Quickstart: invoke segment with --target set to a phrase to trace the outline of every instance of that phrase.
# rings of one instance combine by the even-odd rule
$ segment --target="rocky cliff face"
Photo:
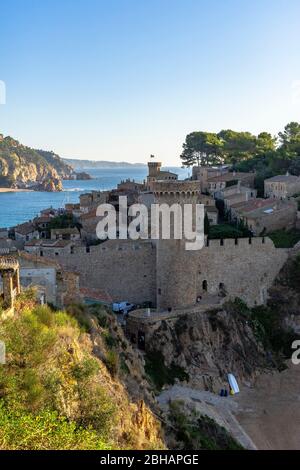
[[[144,382],[140,374],[142,366],[138,364],[138,359],[116,324],[113,316],[100,307],[91,308],[78,304],[70,306],[69,313],[50,310],[48,306],[36,305],[34,291],[28,290],[19,295],[16,300],[14,316],[0,321],[0,334],[7,347],[6,368],[0,370],[0,410],[1,414],[0,449],[63,449],[72,448],[81,449],[96,448],[100,444],[102,448],[129,449],[158,449],[165,448],[160,422],[150,409],[149,404],[153,398],[144,389],[137,386],[137,394],[131,394],[129,382]],[[65,419],[65,428],[58,441],[51,440],[61,423],[60,419]],[[27,422],[33,423],[33,427],[38,422],[44,421],[44,432],[37,433]],[[45,413],[51,413],[55,424],[52,429],[45,421]],[[70,443],[65,440],[67,428],[74,434],[75,442]],[[80,443],[76,438],[83,430],[87,437]],[[9,420],[13,414],[14,422]],[[27,421],[23,426],[25,416]]]
[[[297,334],[300,334],[300,242],[291,250],[289,258],[281,270],[269,292],[270,297],[268,303],[273,310],[277,312],[278,320],[285,329],[287,331],[292,331]]]
[[[113,397],[118,410],[118,420],[115,427],[114,434],[115,441],[119,443],[120,447],[124,446],[135,449],[162,449],[166,447],[162,425],[162,418],[160,409],[156,401],[153,389],[149,383],[145,374],[143,356],[139,351],[133,348],[129,341],[125,338],[124,333],[115,316],[109,313],[101,307],[95,305],[89,307],[77,305],[71,305],[68,309],[79,321],[83,321],[89,333],[85,338],[85,346],[98,360],[101,365],[102,382],[108,392],[109,396]]]
[[[68,165],[64,163],[60,157],[52,152],[47,152],[40,150],[35,150],[21,144],[13,138],[0,136],[0,186],[5,187],[51,191],[58,191],[62,189],[61,179],[70,178],[73,173],[73,169]]]
[[[233,372],[239,381],[252,381],[259,372],[268,366],[266,355],[262,345],[255,336],[252,328],[249,324],[247,319],[242,317],[236,310],[234,304],[227,304],[222,309],[200,314],[191,314],[164,321],[154,327],[152,331],[147,333],[147,343],[150,350],[146,355],[146,362],[149,357],[151,369],[151,362],[155,356],[153,352],[159,351],[167,368],[172,368],[176,373],[176,367],[181,368],[188,375],[179,374],[190,387],[217,392],[225,385],[228,389],[227,374]]]
[[[192,388],[217,392],[222,388],[228,388],[227,373],[233,373],[240,383],[253,383],[259,374],[268,370],[281,370],[286,367],[285,360],[291,358],[293,341],[300,338],[300,245],[290,251],[288,259],[268,292],[269,296],[267,304],[250,308],[240,299],[228,302],[217,308],[203,313],[191,313],[166,320],[149,322],[138,326],[145,333],[146,361],[146,369],[158,389],[180,380]]]

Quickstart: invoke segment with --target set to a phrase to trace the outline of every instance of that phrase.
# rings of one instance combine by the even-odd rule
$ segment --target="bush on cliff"
[[[22,310],[16,312],[15,317],[3,320],[0,325],[0,337],[6,346],[6,364],[0,366],[0,448],[21,449],[92,449],[110,448],[113,443],[111,430],[116,418],[116,408],[112,398],[99,380],[99,363],[80,342],[81,330],[76,319],[61,311],[53,311],[47,306],[32,306],[30,299],[26,302],[24,293],[17,301]]]

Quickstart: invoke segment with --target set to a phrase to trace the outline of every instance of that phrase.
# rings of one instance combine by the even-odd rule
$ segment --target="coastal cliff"
[[[165,449],[160,420],[151,411],[150,406],[154,401],[149,392],[145,393],[145,383],[140,385],[138,396],[131,393],[129,382],[138,383],[140,367],[136,355],[125,339],[121,337],[113,318],[100,307],[90,308],[78,305],[70,306],[67,312],[60,311],[36,304],[34,290],[26,290],[16,300],[14,316],[0,321],[0,334],[6,345],[6,366],[0,370],[0,450],[18,450],[89,449]],[[129,370],[126,364],[137,363],[137,377],[127,378]],[[120,347],[123,351],[123,355],[117,353]],[[120,339],[124,344],[117,344]]]
[[[58,191],[62,190],[62,179],[70,179],[74,174],[74,170],[62,160],[59,156],[52,152],[40,150],[36,150],[21,144],[16,140],[9,136],[5,137],[0,133],[0,187],[19,189],[27,189],[45,191]]]

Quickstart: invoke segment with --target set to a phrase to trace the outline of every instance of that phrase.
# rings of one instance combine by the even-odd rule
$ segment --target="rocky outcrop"
[[[62,161],[60,157],[52,152],[37,150],[24,146],[14,139],[10,137],[1,138],[0,143],[0,186],[5,187],[36,190],[49,191],[58,191],[62,190],[62,179],[69,178],[73,173],[73,169]]]
[[[253,329],[245,318],[236,311],[234,304],[228,303],[221,308],[201,314],[193,313],[156,323],[146,333],[147,349],[160,352],[165,363],[166,367],[181,367],[188,377],[185,382],[192,388],[212,391],[218,393],[223,386],[228,387],[227,374],[233,372],[239,381],[245,382],[254,380],[258,373],[269,366],[264,348],[254,335]],[[151,361],[151,353],[147,352],[149,356]]]
[[[84,172],[76,172],[76,180],[91,180],[92,178],[89,174],[83,171]]]

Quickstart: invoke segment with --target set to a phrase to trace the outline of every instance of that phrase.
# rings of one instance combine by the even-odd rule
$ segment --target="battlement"
[[[152,183],[152,189],[154,194],[156,198],[163,197],[166,195],[169,196],[179,197],[182,196],[195,196],[200,194],[200,187],[199,182],[195,181],[170,181],[162,182],[158,181]]]
[[[162,164],[161,162],[148,162],[148,166],[149,176],[151,177],[155,177],[160,171]]]
[[[211,240],[207,239],[205,244],[206,248],[213,250],[219,250],[221,246],[221,248],[247,248],[252,247],[255,249],[264,248],[275,249],[273,241],[268,237],[252,237],[250,238],[224,239],[213,239]]]
[[[154,168],[159,167],[163,164],[160,162],[148,162],[148,166],[150,169],[150,167]]]

